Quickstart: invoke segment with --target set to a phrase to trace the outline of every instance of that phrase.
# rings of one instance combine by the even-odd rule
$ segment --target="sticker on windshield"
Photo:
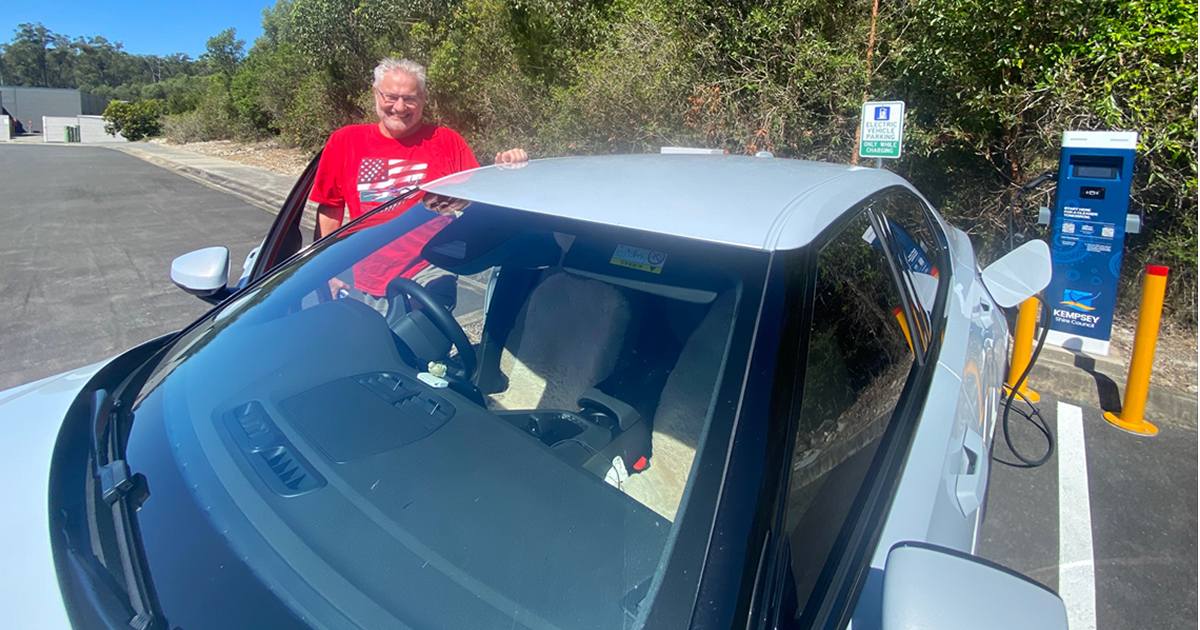
[[[624,245],[617,245],[610,260],[610,264],[656,274],[662,274],[663,266],[667,258],[667,254],[663,252]]]

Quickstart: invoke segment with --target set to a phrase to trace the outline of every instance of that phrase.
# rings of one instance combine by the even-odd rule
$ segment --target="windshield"
[[[654,599],[675,532],[695,502],[690,481],[705,440],[728,441],[729,418],[714,424],[714,397],[725,379],[741,380],[747,357],[730,355],[731,339],[751,333],[767,262],[766,254],[429,196],[424,202],[350,225],[221,307],[178,339],[150,374],[136,400],[127,460],[149,479],[150,493],[138,514],[152,575],[162,576],[173,561],[202,574],[209,556],[181,560],[168,506],[182,499],[158,494],[149,467],[169,465],[193,505],[232,550],[210,557],[237,558],[300,618],[318,625],[575,628],[636,627]],[[196,592],[160,581],[156,589],[171,624],[187,623],[172,611],[172,600],[195,607]]]

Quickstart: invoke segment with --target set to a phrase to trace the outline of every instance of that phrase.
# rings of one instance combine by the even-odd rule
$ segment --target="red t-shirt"
[[[395,197],[406,188],[479,166],[466,141],[456,132],[446,127],[429,124],[398,140],[385,135],[375,123],[343,126],[331,135],[324,148],[309,199],[315,203],[339,207],[347,207],[351,221]],[[376,296],[384,295],[388,280],[402,273],[409,277],[427,265],[413,263],[423,246],[450,219],[438,217],[380,250],[354,268],[355,285],[358,289]],[[385,215],[367,220],[373,225],[396,216],[390,209]],[[402,203],[396,212],[402,212],[416,203],[420,195]]]

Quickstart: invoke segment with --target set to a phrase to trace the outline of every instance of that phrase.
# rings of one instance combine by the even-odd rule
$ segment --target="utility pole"
[[[866,55],[866,86],[864,90],[862,101],[868,101],[870,83],[873,72],[873,52],[875,45],[877,26],[877,22],[879,7],[879,0],[873,0]],[[851,165],[858,165],[858,146],[861,139],[861,125],[856,127],[854,143],[853,142],[854,151],[850,160]],[[877,168],[881,167],[881,160],[877,160]]]

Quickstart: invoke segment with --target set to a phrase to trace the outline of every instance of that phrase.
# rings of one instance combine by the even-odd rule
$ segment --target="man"
[[[387,202],[409,187],[479,166],[467,142],[453,129],[423,121],[423,110],[427,97],[425,68],[413,61],[385,58],[375,67],[373,87],[375,108],[379,122],[345,126],[332,133],[325,146],[309,199],[319,205],[314,237],[318,239],[338,229],[346,212],[352,220]],[[383,297],[387,282],[396,275],[395,266],[375,264],[354,269],[355,288],[375,297]],[[422,243],[398,243],[380,255],[400,265],[417,254]],[[496,154],[496,163],[518,163],[528,160],[525,150],[517,148]],[[336,279],[330,282],[334,293],[345,286],[343,281]],[[416,203],[414,198],[395,210],[402,212]],[[429,237],[442,227],[430,224]],[[396,215],[390,214],[378,220],[384,221]],[[441,202],[434,211],[447,206]]]

